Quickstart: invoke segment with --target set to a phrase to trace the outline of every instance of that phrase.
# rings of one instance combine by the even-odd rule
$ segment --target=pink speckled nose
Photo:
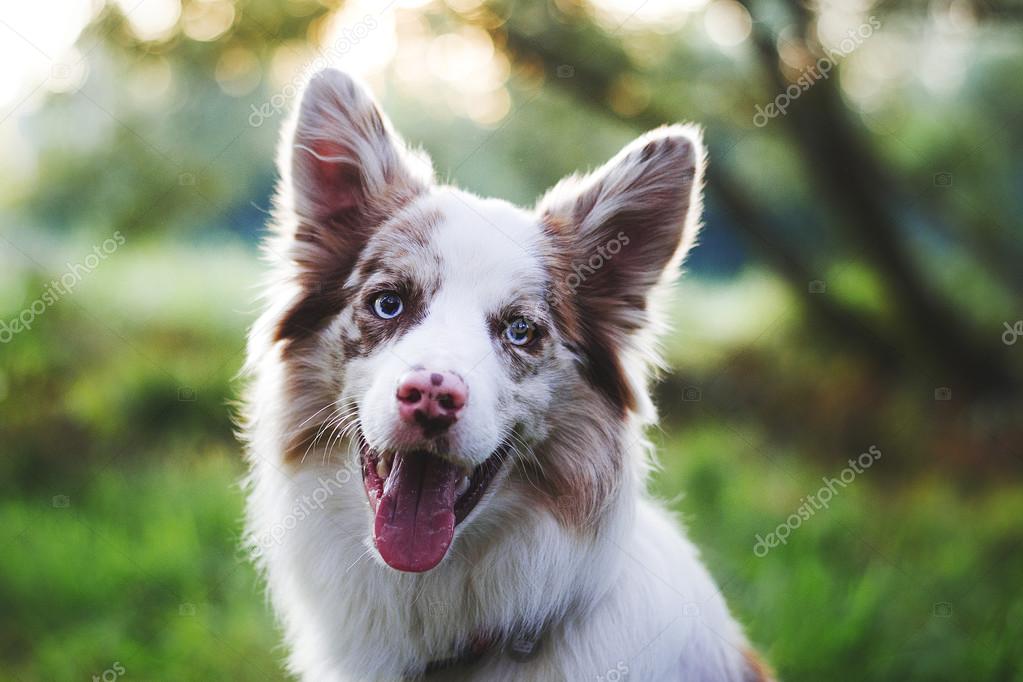
[[[426,436],[434,436],[444,432],[456,421],[467,403],[468,395],[468,387],[460,376],[452,372],[439,372],[426,369],[415,369],[402,376],[399,380],[396,396],[400,416],[403,421],[419,425]]]

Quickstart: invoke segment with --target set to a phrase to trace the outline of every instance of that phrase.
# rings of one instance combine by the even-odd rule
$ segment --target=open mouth
[[[394,569],[410,572],[422,572],[433,568],[443,559],[452,541],[455,526],[467,517],[480,500],[501,466],[506,449],[503,445],[470,472],[442,457],[424,450],[401,452],[377,452],[363,440],[360,451],[364,486],[374,515],[374,542],[383,560]]]

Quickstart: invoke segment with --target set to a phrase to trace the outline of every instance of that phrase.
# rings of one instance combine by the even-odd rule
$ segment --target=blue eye
[[[536,328],[532,322],[524,318],[518,318],[508,322],[504,332],[505,338],[514,345],[519,346],[525,346],[532,342],[536,336]]]
[[[401,298],[397,293],[391,292],[385,292],[380,294],[374,299],[373,306],[374,313],[379,317],[383,319],[392,319],[400,315],[403,310],[403,302]]]

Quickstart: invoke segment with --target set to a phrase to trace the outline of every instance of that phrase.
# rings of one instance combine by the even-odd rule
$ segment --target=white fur
[[[491,629],[515,638],[525,624],[548,623],[536,655],[524,661],[508,654],[506,640],[477,663],[430,674],[430,680],[750,680],[745,637],[677,521],[645,491],[651,456],[642,429],[654,416],[645,390],[650,363],[645,332],[637,333],[625,347],[624,365],[630,384],[642,391],[636,410],[617,423],[601,423],[611,439],[580,436],[579,444],[616,442],[625,463],[598,523],[582,529],[565,526],[504,468],[476,509],[458,528],[451,550],[439,566],[423,574],[400,573],[382,563],[372,544],[372,514],[362,485],[356,450],[347,440],[314,444],[300,465],[285,462],[282,452],[295,417],[327,407],[310,396],[297,401],[285,389],[290,370],[281,354],[285,344],[271,341],[273,326],[295,298],[292,260],[271,256],[276,274],[266,311],[250,336],[245,434],[250,464],[247,532],[287,642],[289,671],[304,680],[323,682],[397,680],[430,662],[452,657],[475,633]],[[409,365],[434,362],[463,374],[470,388],[470,403],[452,436],[451,458],[468,466],[482,462],[511,429],[538,447],[556,425],[547,416],[555,407],[585,430],[593,398],[572,368],[575,360],[565,348],[551,349],[550,369],[514,388],[484,322],[485,314],[519,290],[542,286],[544,273],[539,257],[544,238],[537,216],[499,201],[484,200],[452,188],[432,188],[415,203],[442,216],[429,241],[440,257],[440,286],[422,323],[375,353],[340,367],[328,348],[350,321],[343,312],[320,332],[302,370],[321,377],[335,400],[356,406],[367,438],[373,445],[392,444],[398,430],[392,398],[395,378]]]

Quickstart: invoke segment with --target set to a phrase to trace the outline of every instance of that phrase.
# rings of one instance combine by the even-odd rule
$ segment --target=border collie
[[[365,89],[342,71],[326,70],[311,78],[284,135],[272,235],[264,245],[272,270],[265,310],[250,332],[243,428],[249,462],[247,535],[287,642],[289,670],[302,679],[319,682],[382,680],[751,681],[769,678],[679,524],[646,490],[653,454],[643,431],[656,417],[647,387],[659,362],[655,347],[665,298],[697,233],[704,152],[697,128],[675,124],[646,133],[593,173],[563,179],[529,211],[434,182],[429,159],[407,147]]]

